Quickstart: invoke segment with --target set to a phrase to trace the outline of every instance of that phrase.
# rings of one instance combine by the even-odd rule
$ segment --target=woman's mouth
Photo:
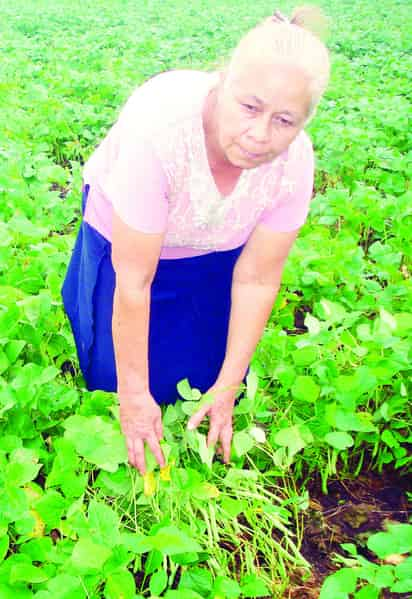
[[[265,154],[258,154],[250,152],[246,150],[239,146],[240,149],[243,155],[252,160],[256,160],[261,158],[265,156]]]

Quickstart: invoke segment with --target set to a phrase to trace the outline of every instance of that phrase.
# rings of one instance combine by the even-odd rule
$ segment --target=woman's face
[[[310,101],[307,78],[299,68],[293,65],[277,64],[270,67],[263,65],[246,65],[230,74],[225,82],[224,74],[216,93],[216,99],[214,121],[214,134],[217,151],[222,155],[217,160],[242,168],[253,168],[273,160],[285,150],[303,128],[309,111]]]

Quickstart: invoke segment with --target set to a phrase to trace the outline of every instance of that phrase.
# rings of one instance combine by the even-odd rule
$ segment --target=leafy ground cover
[[[287,263],[284,283],[265,334],[255,355],[245,395],[236,408],[232,464],[227,468],[207,451],[204,430],[188,433],[184,424],[202,398],[184,382],[180,388],[182,400],[164,411],[166,468],[160,472],[153,465],[144,480],[128,467],[113,394],[86,391],[79,374],[72,337],[61,305],[60,288],[80,220],[81,165],[103,136],[133,88],[152,74],[172,68],[210,68],[226,54],[243,32],[272,9],[264,1],[227,0],[214,6],[204,0],[191,2],[59,2],[1,1],[1,44],[0,253],[0,597],[49,599],[165,597],[169,599],[276,597],[337,599],[410,596],[411,546],[407,477],[411,468],[411,235],[412,218],[411,163],[411,11],[406,1],[320,3],[333,20],[330,48],[333,60],[333,81],[309,130],[318,160],[311,214]]]

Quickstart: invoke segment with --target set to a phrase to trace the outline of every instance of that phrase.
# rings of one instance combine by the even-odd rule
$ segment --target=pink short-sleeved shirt
[[[277,232],[288,232],[299,228],[306,220],[313,189],[314,167],[314,155],[311,141],[305,131],[301,131],[285,151],[273,161],[251,169],[244,169],[231,195],[222,196],[217,188],[208,164],[202,119],[204,102],[210,90],[217,82],[218,73],[185,70],[164,72],[150,79],[136,89],[125,104],[116,122],[84,166],[83,179],[90,187],[84,219],[110,241],[112,216],[114,210],[126,224],[138,231],[149,233],[165,233],[161,258],[179,258],[238,247],[246,241],[257,224],[262,224]]]

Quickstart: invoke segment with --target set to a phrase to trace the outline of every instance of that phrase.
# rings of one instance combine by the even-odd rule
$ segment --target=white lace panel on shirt
[[[171,247],[189,247],[201,250],[217,251],[229,246],[232,238],[239,236],[242,231],[249,232],[258,221],[260,216],[265,209],[274,207],[280,195],[280,190],[286,186],[289,191],[293,191],[293,182],[284,175],[286,162],[282,155],[272,162],[253,169],[243,169],[234,191],[226,197],[221,195],[217,188],[209,167],[205,145],[202,121],[200,114],[198,119],[189,120],[184,124],[185,130],[179,127],[177,133],[169,136],[168,143],[156,149],[163,164],[169,185],[169,205],[168,228],[165,239],[165,245]],[[288,157],[289,161],[293,142],[289,147]]]

